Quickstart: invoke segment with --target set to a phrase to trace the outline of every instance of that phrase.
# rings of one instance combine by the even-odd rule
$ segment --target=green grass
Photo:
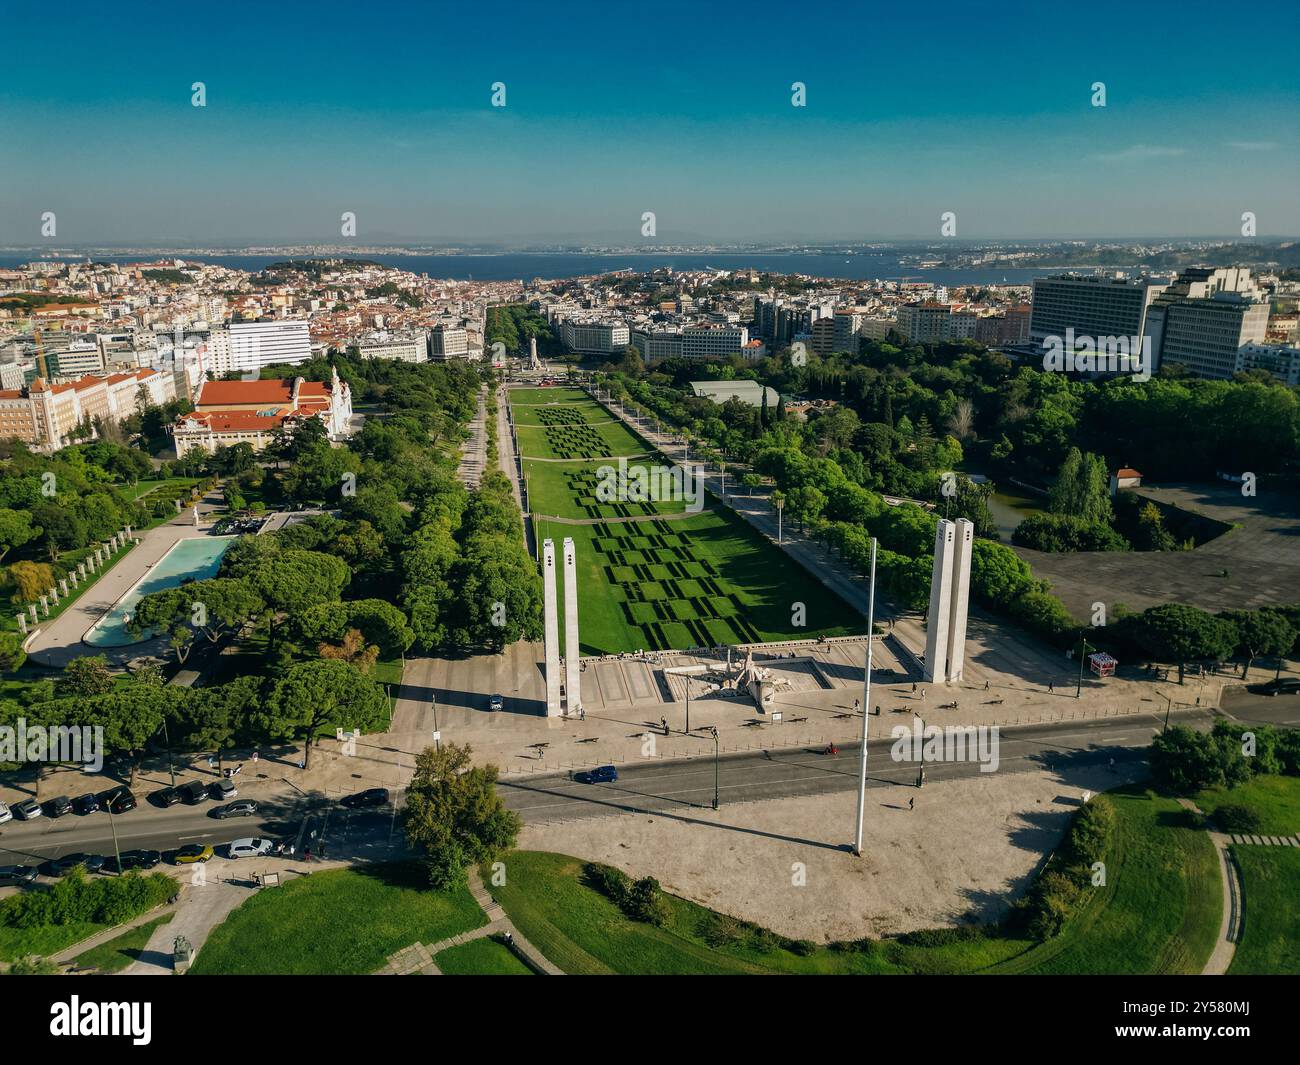
[[[603,519],[619,517],[640,517],[668,513],[682,513],[687,503],[674,489],[658,493],[665,498],[632,501],[602,500],[597,493],[602,478],[617,478],[618,462],[609,460],[552,462],[525,460],[524,468],[528,486],[530,507],[533,512],[548,516],[579,519]],[[628,461],[628,478],[655,476],[650,471],[656,467],[668,468],[653,457]],[[647,488],[668,487],[661,482],[657,485],[647,481]],[[610,468],[614,473],[600,474],[603,468]],[[638,468],[646,470],[644,475],[633,472]]]
[[[1277,974],[1300,975],[1300,872],[1300,850],[1288,847],[1242,845],[1231,847],[1242,876],[1243,912],[1244,921],[1241,938],[1228,971],[1229,975],[1248,974]]]
[[[512,405],[568,405],[578,403],[591,403],[590,398],[582,389],[562,387],[550,387],[548,388],[515,388],[508,391],[509,399]]]
[[[1107,884],[1069,918],[1060,936],[1040,944],[998,928],[945,934],[929,945],[892,939],[802,947],[770,932],[668,895],[668,918],[661,928],[632,920],[584,878],[582,860],[554,853],[516,852],[507,858],[507,883],[489,889],[521,932],[552,962],[571,974],[717,974],[724,973],[883,974],[1016,973],[1025,974],[1200,973],[1215,944],[1221,915],[1221,887],[1214,849],[1205,831],[1189,827],[1177,801],[1129,788],[1109,794],[1117,808],[1117,826],[1107,865]],[[1275,923],[1259,930],[1282,960],[1269,959],[1266,964],[1293,965],[1300,936],[1284,900],[1294,898],[1300,862],[1288,869],[1286,885],[1273,888],[1279,905],[1268,904]],[[1290,944],[1288,956],[1278,944]]]
[[[61,925],[52,925],[29,928],[20,928],[0,925],[0,960],[11,962],[18,959],[32,956],[47,957],[60,952],[91,936],[108,929],[109,925],[86,921]]]
[[[444,975],[482,975],[501,976],[534,975],[531,969],[526,965],[502,942],[496,936],[480,938],[440,952],[433,960]]]
[[[841,948],[818,947],[805,954],[795,953],[790,942],[752,925],[719,916],[704,907],[668,894],[668,919],[661,928],[627,918],[612,901],[582,881],[583,861],[569,856],[542,852],[513,852],[507,859],[507,883],[489,889],[525,937],[564,972],[576,975],[641,974],[653,975],[788,974],[851,974],[976,971],[1026,948],[1025,941],[983,937],[926,949],[889,941],[865,941]]]
[[[1117,832],[1106,861],[1107,885],[1097,889],[1094,897],[1070,917],[1060,935],[994,971],[1045,974],[1197,974],[1202,970],[1216,942],[1222,915],[1222,888],[1215,848],[1205,830],[1189,827],[1187,815],[1175,800],[1133,787],[1109,793],[1117,809]]]
[[[127,498],[133,501],[149,494],[160,488],[171,486],[176,487],[188,487],[192,488],[198,484],[199,480],[195,478],[179,477],[169,477],[160,479],[142,480],[132,485],[124,485],[119,488]]]
[[[156,929],[172,920],[172,914],[167,914],[143,924],[80,954],[73,960],[79,968],[92,968],[103,975],[119,972],[138,959]]]
[[[1219,807],[1226,804],[1244,805],[1257,812],[1262,820],[1258,835],[1288,836],[1300,833],[1300,778],[1280,775],[1260,775],[1243,784],[1231,789],[1213,789],[1197,794],[1195,801],[1199,808],[1212,816]]]
[[[422,866],[412,862],[315,873],[257,893],[233,912],[209,937],[190,972],[201,974],[365,975],[380,969],[391,954],[418,941],[429,945],[485,924],[486,918],[465,887],[447,894],[430,891]]]
[[[717,509],[679,520],[573,526],[534,518],[538,539],[573,537],[576,549],[583,652],[589,654],[806,638],[819,634],[842,635],[865,631],[865,620],[736,516]],[[795,626],[794,603],[804,604],[803,626]]]

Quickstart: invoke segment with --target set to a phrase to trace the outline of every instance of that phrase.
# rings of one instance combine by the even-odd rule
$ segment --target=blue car
[[[619,780],[617,769],[612,765],[604,765],[589,771],[576,774],[574,780],[584,783],[602,783],[613,782]]]

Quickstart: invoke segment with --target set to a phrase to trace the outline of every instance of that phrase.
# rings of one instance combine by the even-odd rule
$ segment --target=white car
[[[0,801],[0,824],[2,824],[12,820],[13,816],[8,806],[4,803]]]
[[[242,838],[229,843],[229,859],[236,859],[250,857],[261,857],[270,854],[273,848],[273,844],[271,840],[260,838]]]

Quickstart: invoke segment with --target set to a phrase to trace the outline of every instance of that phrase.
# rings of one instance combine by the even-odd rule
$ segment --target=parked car
[[[13,815],[7,804],[0,802],[0,824],[13,820]]]
[[[27,799],[16,803],[12,808],[14,814],[22,820],[29,821],[41,816],[43,812],[41,806],[33,800]]]
[[[84,816],[100,810],[100,805],[99,800],[95,794],[91,793],[86,793],[74,799],[72,804],[73,812],[79,815]]]
[[[32,883],[37,875],[37,868],[29,866],[9,865],[0,867],[0,886],[11,885],[24,885]]]
[[[59,796],[42,803],[42,810],[45,816],[52,818],[59,818],[71,812],[72,806],[70,798],[66,796]]]
[[[136,798],[124,785],[107,793],[100,797],[101,807],[113,815],[122,814],[136,808],[138,804]]]
[[[1252,690],[1262,695],[1275,696],[1282,694],[1295,694],[1300,693],[1300,678],[1279,678],[1258,686]]]
[[[503,710],[504,703],[503,698],[500,694],[493,694],[489,700],[489,710],[493,712],[498,712]]]
[[[616,767],[612,765],[605,765],[583,772],[577,773],[574,778],[577,782],[586,783],[602,783],[613,782],[619,779]]]
[[[231,842],[228,849],[230,859],[265,856],[271,853],[274,845],[271,840],[260,838],[242,838]]]
[[[72,853],[46,862],[43,869],[47,876],[61,877],[79,867],[90,873],[98,872],[103,865],[105,860],[103,856],[81,853]]]
[[[214,854],[213,848],[209,845],[195,844],[187,844],[176,851],[174,858],[175,864],[187,864],[204,863],[210,860]]]
[[[233,798],[238,795],[238,790],[232,779],[223,779],[212,784],[209,789],[211,795],[214,800],[221,801],[225,801]]]
[[[131,850],[120,853],[120,864],[116,857],[106,858],[99,871],[106,874],[114,875],[133,870],[151,870],[163,860],[160,852],[155,850]]]
[[[379,788],[372,788],[341,799],[341,805],[350,808],[359,808],[385,805],[389,800],[389,793],[387,789]]]
[[[241,800],[227,805],[212,808],[209,812],[210,816],[220,819],[225,819],[233,817],[254,816],[258,810],[258,805],[255,801],[247,800]]]
[[[181,801],[181,795],[178,789],[171,787],[165,787],[151,794],[150,800],[157,805],[166,808],[179,804]]]
[[[194,780],[182,785],[177,789],[182,801],[187,804],[194,805],[202,802],[208,797],[207,788],[203,782]]]

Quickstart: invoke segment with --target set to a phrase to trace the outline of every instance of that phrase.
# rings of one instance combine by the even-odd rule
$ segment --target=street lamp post
[[[716,726],[702,726],[700,730],[709,733],[713,738],[715,745],[715,788],[712,808],[715,810],[719,809],[720,800],[719,789],[719,758],[720,754],[719,735],[718,730]]]
[[[1080,658],[1078,680],[1076,690],[1076,698],[1080,698],[1085,662],[1088,649],[1091,646],[1081,632],[1081,641]]]
[[[783,527],[782,522],[783,518],[784,498],[781,497],[774,500],[778,514],[778,545],[783,544]]]

